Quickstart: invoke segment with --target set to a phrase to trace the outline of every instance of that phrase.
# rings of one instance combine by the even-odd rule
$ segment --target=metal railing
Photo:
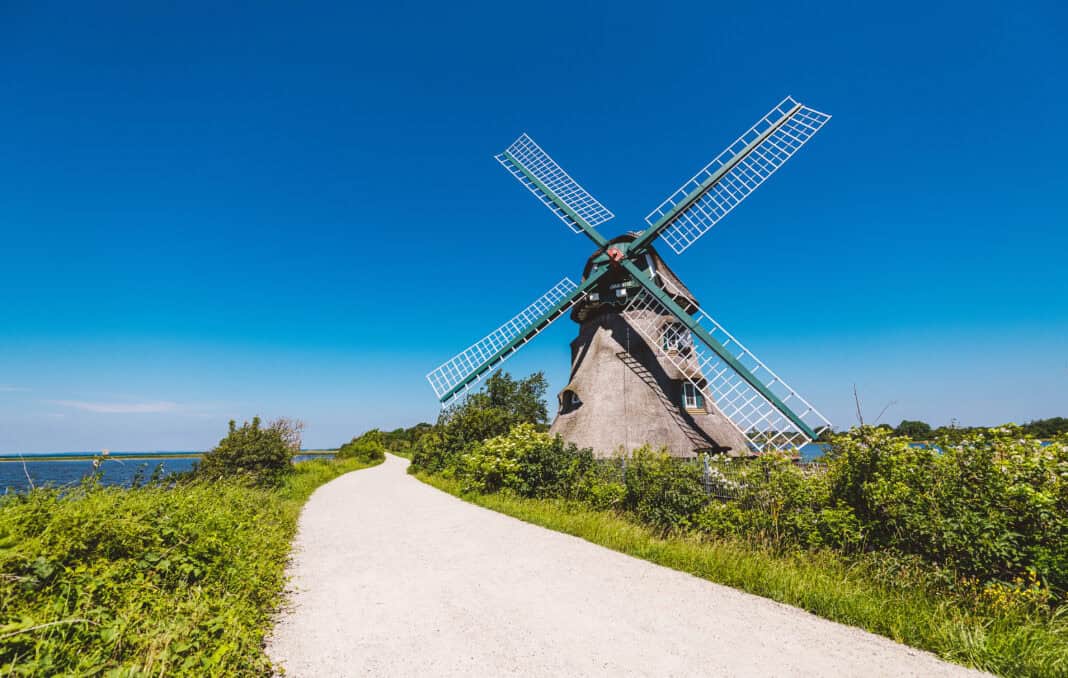
[[[757,460],[749,458],[734,458],[704,454],[697,457],[687,458],[672,458],[671,462],[695,468],[695,475],[699,475],[702,485],[709,496],[723,500],[736,500],[747,493],[754,483],[770,481],[770,473],[765,466],[763,477],[754,475],[760,467]],[[599,479],[609,482],[626,483],[628,473],[636,472],[640,467],[635,465],[628,456],[623,455],[597,461],[597,475]],[[804,476],[822,475],[828,468],[825,463],[813,461],[793,461],[793,467],[799,469]]]

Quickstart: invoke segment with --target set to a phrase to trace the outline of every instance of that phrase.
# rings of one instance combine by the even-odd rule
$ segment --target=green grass
[[[978,612],[951,597],[917,588],[892,588],[878,582],[861,568],[830,552],[801,552],[785,556],[738,541],[708,541],[694,536],[664,537],[617,514],[593,509],[575,502],[525,499],[503,494],[482,495],[462,492],[461,482],[424,474],[415,474],[421,481],[475,504],[633,556],[810,611],[822,617],[861,628],[937,654],[948,660],[1007,676],[1068,676],[1068,614],[999,617]]]
[[[221,676],[270,674],[271,666],[263,651],[264,639],[284,589],[284,569],[301,506],[318,486],[344,473],[374,465],[354,460],[316,460],[300,463],[279,488],[252,488],[233,481],[132,489],[93,486],[64,490],[42,489],[0,500],[0,675]]]

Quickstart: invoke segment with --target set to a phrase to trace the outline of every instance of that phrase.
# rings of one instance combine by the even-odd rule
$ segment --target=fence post
[[[711,495],[711,480],[710,475],[709,452],[702,452],[703,474],[703,484],[706,495]]]

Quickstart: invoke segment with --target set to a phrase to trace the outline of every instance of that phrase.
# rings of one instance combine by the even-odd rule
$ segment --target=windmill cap
[[[677,303],[689,312],[696,310],[698,306],[696,298],[664,261],[653,246],[648,246],[645,251],[651,262],[656,276],[663,279],[666,283]],[[570,313],[573,322],[582,323],[587,319],[592,306],[600,306],[601,302],[591,301],[587,298],[575,304]],[[607,273],[591,292],[607,290],[608,286],[629,276],[621,270],[619,274]],[[641,233],[631,231],[609,240],[608,245],[633,242]],[[583,281],[588,277],[594,265],[594,261],[603,253],[603,249],[595,252],[588,258],[583,271]],[[642,268],[648,268],[643,262]]]

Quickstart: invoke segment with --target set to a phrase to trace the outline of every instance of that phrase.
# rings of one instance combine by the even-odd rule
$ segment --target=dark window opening
[[[569,389],[563,392],[561,400],[561,414],[566,414],[575,411],[582,405],[582,401],[578,394],[574,391]]]

